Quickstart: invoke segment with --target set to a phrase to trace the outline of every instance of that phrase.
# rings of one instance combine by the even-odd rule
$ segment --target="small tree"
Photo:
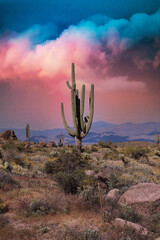
[[[26,129],[26,137],[28,140],[28,147],[30,147],[30,138],[29,140],[30,133],[30,127],[28,123],[27,122]]]

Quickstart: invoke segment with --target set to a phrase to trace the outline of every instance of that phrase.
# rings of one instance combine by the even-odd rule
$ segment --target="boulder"
[[[148,229],[138,224],[127,221],[120,218],[115,218],[114,225],[122,228],[128,227],[135,230],[135,232],[139,233],[144,236],[147,236],[149,234]]]
[[[151,214],[156,214],[159,210],[160,212],[160,185],[152,183],[140,183],[128,189],[121,197],[118,202],[120,204],[126,203],[130,206],[131,206],[133,210],[137,213],[141,214],[143,216],[148,216]]]
[[[115,201],[113,200],[118,200],[119,196],[119,189],[113,189],[109,191],[106,197],[109,201],[110,200]]]
[[[12,130],[6,130],[0,133],[0,138],[3,140],[7,140],[12,139],[13,140],[17,140],[17,136],[16,136],[14,131]]]

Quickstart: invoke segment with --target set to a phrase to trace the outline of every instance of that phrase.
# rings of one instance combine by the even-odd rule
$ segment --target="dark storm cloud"
[[[76,24],[82,19],[87,18],[91,16],[97,14],[101,14],[113,18],[128,18],[132,15],[138,12],[142,12],[150,14],[156,11],[160,6],[160,0],[127,0],[129,1],[123,0],[100,0],[102,1],[94,0],[89,0],[83,1],[77,0],[75,1],[65,0],[15,0],[0,0],[0,28],[2,31],[6,29],[10,29],[16,31],[23,31],[33,25],[38,24],[45,25],[43,24],[53,23],[58,25],[60,32],[65,28],[71,24]]]

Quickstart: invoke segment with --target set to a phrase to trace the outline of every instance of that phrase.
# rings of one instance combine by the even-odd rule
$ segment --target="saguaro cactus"
[[[155,130],[155,135],[154,136],[156,145],[157,144],[159,144],[160,139],[160,135],[158,133],[156,128]]]
[[[26,137],[28,140],[28,147],[30,147],[30,138],[29,140],[30,132],[30,128],[28,123],[27,122],[26,129]]]
[[[90,112],[89,113],[89,117],[88,115],[84,117],[83,118],[84,113],[85,93],[85,85],[82,86],[81,100],[79,97],[79,93],[77,88],[76,90],[75,75],[75,70],[74,63],[72,63],[71,71],[72,77],[72,85],[70,85],[70,83],[68,81],[66,82],[68,87],[71,91],[71,100],[72,112],[72,116],[74,131],[71,130],[68,125],[64,114],[64,110],[63,103],[61,103],[61,109],[62,117],[65,129],[66,129],[69,135],[75,138],[75,144],[78,151],[81,151],[82,143],[82,138],[84,138],[88,133],[90,129],[92,122],[94,110],[94,86],[92,83],[91,87],[89,101],[89,108]]]

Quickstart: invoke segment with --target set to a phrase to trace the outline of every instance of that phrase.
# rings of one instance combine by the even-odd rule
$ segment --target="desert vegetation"
[[[81,240],[91,239],[94,240],[103,239],[109,240],[113,239],[118,240],[155,239],[160,236],[160,219],[159,212],[160,190],[155,187],[159,187],[160,179],[160,144],[143,142],[130,142],[113,144],[112,142],[100,142],[97,144],[84,146],[81,153],[73,146],[54,147],[48,144],[42,147],[41,144],[34,144],[32,141],[29,148],[27,143],[17,140],[9,139],[0,141],[0,239],[41,239],[72,240],[76,239]],[[128,193],[128,189],[139,197],[138,192],[140,188],[142,203],[135,203],[133,198]],[[145,202],[145,191],[147,191],[146,196],[153,194],[150,188],[150,183],[154,193],[153,199],[156,195],[156,200],[149,204]],[[139,186],[135,190],[134,186]]]

